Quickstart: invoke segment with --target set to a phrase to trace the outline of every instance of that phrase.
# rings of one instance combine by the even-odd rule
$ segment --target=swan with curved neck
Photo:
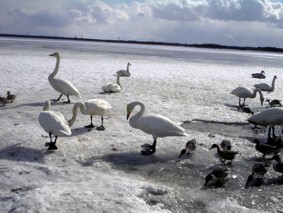
[[[120,81],[120,74],[118,74],[117,77],[117,81],[116,83],[112,83],[102,87],[101,89],[105,92],[108,93],[116,93],[121,91],[122,89],[122,87]]]
[[[49,135],[50,138],[50,142],[45,145],[48,146],[48,150],[53,150],[57,149],[56,143],[58,135],[59,136],[70,136],[71,134],[71,130],[69,127],[67,122],[62,114],[58,112],[52,111],[50,109],[50,101],[46,101],[43,108],[43,111],[40,112],[38,119],[41,126]],[[52,135],[56,136],[54,141],[52,141]]]
[[[85,115],[90,115],[91,123],[90,125],[85,126],[85,128],[93,128],[94,126],[92,120],[94,115],[100,115],[101,117],[101,126],[100,126],[95,129],[100,130],[105,130],[104,126],[103,125],[103,117],[106,112],[111,108],[111,106],[107,101],[100,99],[90,99],[90,100],[83,102],[79,102],[75,103],[72,110],[73,114],[73,116],[68,122],[70,127],[73,125],[77,117],[77,112],[79,108],[80,110],[80,112]]]
[[[50,84],[56,91],[60,93],[60,95],[58,99],[51,100],[54,101],[58,101],[61,99],[62,95],[66,95],[68,100],[66,103],[70,103],[70,101],[69,96],[73,95],[74,96],[81,98],[81,96],[79,92],[74,85],[70,82],[62,79],[56,78],[55,77],[58,73],[60,61],[60,54],[57,52],[53,53],[48,56],[52,56],[56,58],[56,63],[54,71],[49,75],[48,79]]]
[[[130,77],[131,75],[130,71],[129,70],[129,66],[131,66],[131,65],[129,62],[127,65],[127,69],[125,70],[120,70],[116,72],[116,74],[121,76],[122,77]]]
[[[129,123],[131,127],[138,129],[148,134],[151,134],[153,138],[153,143],[152,145],[148,144],[145,144],[142,146],[144,150],[142,152],[143,155],[149,155],[155,153],[156,149],[156,145],[157,139],[158,137],[179,136],[188,136],[186,133],[185,129],[178,125],[173,122],[166,117],[158,114],[144,114],[145,110],[145,108],[144,104],[138,101],[134,101],[136,102],[129,103],[127,106],[127,119],[129,119]],[[140,106],[140,111],[130,117],[130,115],[136,106]]]
[[[262,70],[260,73],[255,73],[251,74],[253,78],[265,79],[266,78],[265,73],[266,72]]]
[[[233,90],[232,90],[230,94],[232,94],[238,97],[239,99],[239,106],[244,106],[245,104],[246,97],[247,98],[255,98],[257,93],[258,92],[260,96],[260,101],[262,106],[263,104],[264,98],[262,93],[260,89],[257,88],[253,91],[250,89],[246,87],[240,87],[242,86],[238,87]],[[245,99],[244,100],[244,101],[241,105],[241,98]]]
[[[273,92],[275,88],[275,81],[277,78],[277,76],[274,76],[272,81],[271,85],[270,85],[266,83],[255,84],[254,87],[260,89],[262,91]]]

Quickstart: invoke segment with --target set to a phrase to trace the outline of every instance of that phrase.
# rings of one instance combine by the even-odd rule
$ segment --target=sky
[[[58,36],[103,39],[170,42],[192,44],[214,43],[223,45],[250,46],[256,47],[260,46],[283,47],[283,0],[104,0],[36,0],[0,0],[0,33],[6,33],[30,35]]]

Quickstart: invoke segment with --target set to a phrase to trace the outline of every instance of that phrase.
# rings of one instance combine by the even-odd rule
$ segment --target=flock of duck
[[[274,125],[283,125],[283,110],[275,106],[281,106],[280,100],[268,100],[269,104],[274,107],[270,108],[251,116],[248,121],[255,125],[269,126],[269,131],[268,138],[266,143],[262,143],[257,140],[254,141],[256,150],[263,154],[262,158],[264,162],[259,162],[255,164],[252,170],[252,174],[248,177],[246,187],[264,184],[264,176],[267,172],[272,160],[274,170],[283,174],[283,164],[278,154],[283,145],[281,138],[274,133]],[[58,149],[56,145],[57,138],[61,136],[70,136],[72,133],[70,128],[76,120],[78,109],[84,115],[90,116],[90,124],[85,126],[87,128],[94,128],[93,121],[93,116],[101,116],[101,125],[95,129],[100,130],[105,130],[103,122],[103,115],[112,107],[109,103],[102,99],[91,99],[84,102],[80,101],[75,103],[72,110],[73,114],[72,118],[67,121],[61,113],[51,110],[51,103],[48,99],[44,104],[43,110],[39,114],[38,120],[42,128],[49,134],[50,142],[45,144],[49,150],[54,150]],[[153,136],[153,144],[142,144],[142,155],[153,155],[156,151],[156,145],[158,137],[179,136],[188,136],[184,128],[183,128],[166,117],[158,114],[145,114],[145,107],[143,103],[139,101],[135,101],[128,104],[126,108],[130,126]],[[231,150],[233,144],[228,140],[223,140],[220,145],[214,143],[210,149],[216,148],[218,157],[221,159],[222,165],[218,166],[206,176],[205,182],[204,186],[210,185],[221,186],[227,181],[231,173],[231,165],[233,160],[239,152]],[[69,96],[75,96],[81,99],[81,94],[71,82],[62,79],[56,78],[59,69],[60,59],[60,54],[57,52],[49,55],[56,58],[56,63],[54,71],[49,75],[48,80],[51,86],[61,95],[56,99],[52,99],[52,101],[59,101],[63,95],[67,96],[67,103],[71,102]],[[239,98],[239,107],[245,108],[245,102],[246,98],[255,98],[257,93],[259,93],[262,106],[264,100],[262,91],[266,91],[270,92],[274,91],[276,76],[274,76],[271,86],[263,83],[254,85],[255,89],[252,90],[246,87],[237,87],[231,93]],[[101,88],[105,93],[121,92],[122,88],[120,81],[120,77],[130,77],[129,67],[132,64],[128,63],[127,70],[120,70],[116,72],[117,76],[117,82],[115,83],[106,85]],[[195,139],[187,141],[185,148],[180,153],[179,158],[186,154],[189,155],[193,154],[197,146]],[[7,98],[0,97],[0,103],[5,104],[15,101],[15,96],[7,92]],[[265,79],[264,70],[260,73],[252,74],[252,77]],[[141,108],[138,112],[130,116],[135,107]],[[273,158],[267,159],[264,155],[274,154]],[[241,104],[241,99],[245,100]],[[230,163],[225,164],[226,160]],[[271,129],[273,132],[271,136]]]

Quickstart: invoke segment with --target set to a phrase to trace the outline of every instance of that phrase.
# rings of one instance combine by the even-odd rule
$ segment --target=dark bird
[[[7,100],[11,100],[9,101],[12,102],[16,99],[16,95],[10,93],[10,91],[7,91],[7,95],[6,93],[7,97]]]
[[[263,70],[259,73],[255,73],[251,74],[253,78],[265,79],[266,78],[265,73]]]
[[[186,143],[185,149],[181,150],[181,152],[179,156],[179,158],[183,155],[185,154],[190,155],[194,153],[197,147],[196,146],[196,140],[194,139],[190,140]]]
[[[263,184],[264,182],[262,178],[263,178],[266,173],[267,173],[270,166],[270,162],[257,162],[259,163],[255,163],[252,169],[252,174],[248,176],[247,182],[246,183],[245,188],[256,186],[259,186]]]
[[[254,112],[250,109],[252,108],[245,106],[243,106],[239,109],[243,110],[241,111],[249,114],[252,114],[253,116]]]
[[[275,146],[271,146],[267,144],[263,143],[262,143],[257,139],[256,139],[252,142],[255,143],[256,143],[255,149],[259,152],[263,154],[262,158],[266,157],[265,156],[265,155],[272,154],[276,154],[278,151]]]
[[[281,157],[280,159],[279,155],[274,155],[271,159],[272,161],[276,161],[274,162],[273,163],[273,169],[277,172],[281,173],[282,175],[281,177],[283,177],[283,164],[281,161]]]
[[[275,106],[281,107],[281,103],[280,100],[275,99],[271,101],[268,99],[266,99],[266,102],[268,102],[271,108],[272,107],[277,107]]]
[[[225,150],[221,150],[219,146],[220,145],[214,144],[213,144],[210,149],[210,150],[214,148],[217,148],[217,152],[219,156],[223,159],[223,163],[225,163],[225,160],[230,160],[230,164],[231,164],[233,159],[234,159],[236,154],[238,154],[238,151]]]
[[[224,185],[227,180],[228,180],[231,173],[231,169],[225,166],[219,166],[215,168],[206,176],[206,178],[204,186],[207,186],[208,184],[213,186],[220,187]]]
[[[223,150],[231,150],[232,148],[232,144],[230,140],[222,140],[222,143],[221,141],[220,145]]]

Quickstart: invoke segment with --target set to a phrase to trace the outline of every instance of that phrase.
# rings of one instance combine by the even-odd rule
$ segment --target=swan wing
[[[130,77],[131,75],[131,73],[129,71],[125,70],[120,70],[116,72],[118,76],[119,75],[122,77]]]
[[[85,102],[85,104],[86,110],[88,115],[89,114],[93,114],[102,115],[108,110],[112,108],[110,104],[106,101],[101,99],[91,99]]]
[[[121,87],[117,84],[109,84],[107,85],[102,87],[101,89],[105,92],[120,92],[121,91]]]
[[[78,97],[81,98],[81,97],[80,93],[72,83],[66,80],[55,78],[49,78],[49,81],[52,87],[58,92],[64,95],[73,95]]]
[[[185,136],[186,134],[185,130],[180,126],[168,119],[168,118],[161,115],[155,114],[147,114],[149,115],[144,115],[138,118],[134,123],[130,123],[132,127],[137,128],[141,130],[146,133],[151,134],[157,137],[176,136]]]
[[[271,108],[273,109],[268,109],[260,112],[256,114],[251,116],[248,120],[251,123],[261,125],[282,125],[283,123],[283,109],[277,108]]]
[[[253,92],[250,88],[244,87],[238,87],[234,89],[233,89],[230,94],[232,94],[238,97],[242,98],[246,98],[252,96]]]
[[[262,91],[268,91],[272,89],[271,86],[265,83],[261,83],[259,84],[255,84],[254,87],[257,88],[258,88]]]
[[[71,131],[66,120],[64,118],[62,114],[57,112],[51,111],[44,111],[40,112],[38,120],[43,129],[48,133],[50,132],[55,135],[58,136],[64,136],[71,135]]]

